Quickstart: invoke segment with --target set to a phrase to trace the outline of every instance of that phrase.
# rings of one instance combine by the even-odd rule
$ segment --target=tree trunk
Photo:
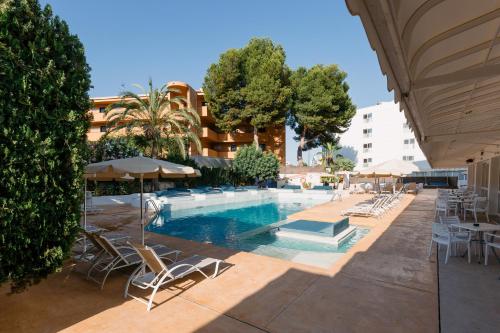
[[[254,142],[255,145],[257,149],[259,148],[259,144],[258,131],[257,127],[254,126],[253,130]]]
[[[300,137],[300,141],[297,150],[297,162],[299,166],[302,166],[303,164],[303,152],[305,145],[305,141],[306,129],[304,128]]]

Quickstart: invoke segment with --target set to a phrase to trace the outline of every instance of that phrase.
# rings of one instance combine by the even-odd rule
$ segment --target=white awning
[[[434,167],[463,167],[468,159],[481,160],[500,154],[500,2],[496,0],[417,0],[411,1],[389,0],[345,0],[351,14],[360,16],[372,48],[376,51],[381,68],[388,80],[388,89],[395,91],[395,100],[399,102],[429,163]]]

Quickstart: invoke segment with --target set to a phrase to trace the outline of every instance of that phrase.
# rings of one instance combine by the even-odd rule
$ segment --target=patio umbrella
[[[366,168],[362,170],[358,173],[357,177],[366,178],[372,178],[377,179],[383,177],[401,177],[412,173],[421,169],[418,166],[411,162],[395,159],[389,160],[373,166]]]
[[[155,179],[160,176],[168,178],[180,178],[197,177],[201,175],[200,171],[191,167],[160,160],[150,158],[142,156],[112,160],[89,164],[85,168],[85,185],[87,179],[100,180],[106,181],[115,179],[118,180],[133,177],[140,179],[140,209],[141,241],[144,246],[144,227],[143,204],[143,179]],[[86,201],[84,204],[85,208],[84,226],[86,229]]]

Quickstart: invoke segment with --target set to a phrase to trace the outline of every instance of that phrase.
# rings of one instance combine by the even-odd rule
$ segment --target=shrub
[[[135,144],[131,138],[127,137],[102,137],[98,142],[89,143],[90,156],[89,161],[92,163],[116,159],[132,157],[138,156],[140,152],[139,148]]]
[[[235,174],[235,178],[239,179],[244,183],[250,183],[255,181],[256,179],[260,181],[267,180],[275,180],[279,173],[279,160],[275,155],[269,152],[264,153],[253,145],[249,146],[242,146],[237,152],[233,162],[233,170]]]
[[[87,92],[90,87],[90,69],[86,62],[83,46],[75,35],[71,35],[65,22],[53,16],[49,5],[42,10],[36,0],[13,0],[0,5],[0,163],[0,284],[9,280],[13,291],[19,291],[58,269],[69,252],[79,230],[80,206],[82,199],[82,178],[89,120],[87,114],[90,104]]]

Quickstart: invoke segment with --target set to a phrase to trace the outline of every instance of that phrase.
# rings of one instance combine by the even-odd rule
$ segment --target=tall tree
[[[106,112],[109,127],[108,134],[125,130],[129,135],[133,134],[137,137],[137,141],[144,141],[150,146],[152,158],[156,158],[173,142],[177,145],[178,151],[182,157],[186,157],[186,142],[195,144],[197,150],[201,150],[201,144],[197,132],[200,127],[200,118],[196,110],[187,107],[187,103],[184,98],[178,96],[170,98],[170,94],[177,91],[170,89],[165,85],[158,89],[154,87],[150,78],[147,92],[141,85],[134,85],[142,91],[141,95],[128,91],[121,93],[121,100],[108,106]]]
[[[75,238],[79,232],[80,206],[82,199],[83,173],[86,145],[86,134],[89,127],[87,112],[90,107],[88,92],[90,85],[90,69],[86,62],[83,46],[77,36],[71,34],[66,23],[53,15],[49,5],[42,9],[36,0],[1,1],[0,8],[0,235],[0,283],[9,281],[14,291],[36,282],[58,269],[69,254]]]
[[[349,87],[345,80],[347,74],[334,65],[325,66],[321,65],[316,65],[309,69],[301,67],[294,71],[291,77],[291,84],[293,91],[293,102],[287,123],[293,128],[296,134],[295,140],[299,141],[297,153],[297,160],[299,164],[303,164],[302,152],[325,144],[329,142],[336,142],[336,134],[343,133],[348,127],[356,109],[352,103],[348,93]]]
[[[204,81],[203,88],[205,95],[217,124],[220,129],[227,132],[235,131],[239,126],[248,125],[253,126],[254,142],[258,148],[258,130],[269,127],[284,124],[286,113],[289,107],[291,92],[289,81],[290,70],[285,64],[285,53],[282,47],[273,43],[270,39],[253,38],[243,49],[231,49],[220,55],[219,62],[210,66]]]

